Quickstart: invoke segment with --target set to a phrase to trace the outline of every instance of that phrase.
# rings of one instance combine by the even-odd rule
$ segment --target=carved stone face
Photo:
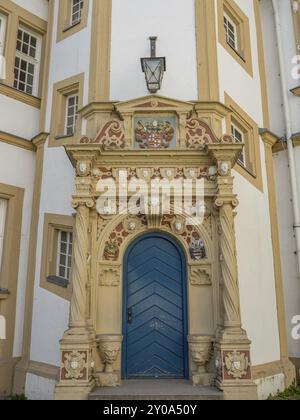
[[[78,168],[79,172],[82,174],[86,173],[87,169],[87,164],[84,162],[80,162]]]
[[[220,172],[222,176],[226,176],[228,174],[229,170],[229,166],[227,162],[221,162],[220,167]]]
[[[174,226],[175,226],[176,231],[181,231],[182,227],[182,223],[178,221],[176,221]]]

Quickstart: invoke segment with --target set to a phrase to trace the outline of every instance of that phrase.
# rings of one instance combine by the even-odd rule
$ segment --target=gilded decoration
[[[88,355],[87,351],[74,351],[70,352],[62,352],[62,358],[61,375],[63,380],[87,380],[88,372],[88,365],[87,358],[88,360]]]

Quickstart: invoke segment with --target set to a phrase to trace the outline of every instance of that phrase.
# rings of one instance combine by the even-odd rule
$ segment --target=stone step
[[[223,393],[216,388],[208,387],[193,387],[189,381],[167,380],[129,380],[127,381],[123,381],[121,387],[109,388],[98,388],[94,389],[89,396],[89,400],[140,400],[148,401],[151,400],[217,400],[223,400]]]

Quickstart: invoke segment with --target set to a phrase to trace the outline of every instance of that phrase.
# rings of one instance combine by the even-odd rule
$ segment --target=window
[[[7,200],[5,199],[0,198],[0,270],[1,272],[2,260],[4,243],[4,239],[6,222],[7,202]]]
[[[0,14],[0,56],[4,56],[5,43],[6,31],[6,24],[7,20],[6,16],[1,13]]]
[[[79,113],[77,112],[83,107],[83,96],[84,74],[80,74],[56,83],[53,87],[52,109],[51,124],[49,143],[49,147],[55,147],[67,145],[74,140],[74,136],[80,136],[80,129],[77,130]]]
[[[58,235],[58,239],[57,250],[58,250],[57,257],[57,265],[56,276],[66,280],[70,280],[70,274],[72,263],[72,257],[73,237],[73,233],[69,231],[59,231]]]
[[[71,25],[75,25],[81,21],[82,9],[83,9],[84,1],[85,0],[72,0],[71,11]]]
[[[89,5],[89,0],[59,0],[59,12],[58,19],[57,38],[57,42],[59,42],[83,29],[87,26]]]
[[[230,18],[227,14],[224,14],[224,26],[225,30],[226,38],[227,43],[235,50],[238,51],[238,38],[237,27],[236,25]]]
[[[41,47],[41,40],[40,36],[21,26],[18,31],[16,51],[14,74],[14,88],[15,88],[30,95],[38,96],[39,73],[40,69]]]
[[[226,129],[232,136],[237,143],[243,143],[244,147],[242,152],[239,157],[234,169],[255,187],[261,191],[263,190],[262,173],[261,163],[259,131],[257,123],[225,92],[225,104],[231,111],[226,118]]]
[[[245,143],[245,136],[243,132],[237,125],[235,122],[232,122],[231,127],[231,132],[235,142],[240,143]],[[245,148],[244,148],[238,160],[238,161],[242,166],[246,167],[246,155]]]
[[[248,17],[237,4],[234,0],[218,0],[218,24],[219,42],[232,57],[253,77],[253,71],[251,47],[250,26]]]
[[[71,296],[71,274],[72,266],[73,244],[73,226],[74,220],[72,216],[67,216],[55,214],[45,214],[44,219],[44,228],[42,254],[41,273],[41,279],[40,283],[41,287],[67,300],[69,300]]]
[[[67,97],[66,102],[66,114],[65,131],[65,135],[70,136],[74,134],[75,133],[76,123],[78,115],[78,94],[74,94],[76,95],[71,95]]]

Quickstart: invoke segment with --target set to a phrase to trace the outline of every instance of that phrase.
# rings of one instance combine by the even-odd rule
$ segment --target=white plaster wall
[[[27,374],[26,378],[25,393],[26,397],[30,400],[53,400],[54,395],[55,381],[30,374]]]
[[[296,247],[293,230],[293,213],[291,205],[291,192],[287,153],[281,152],[274,156],[274,165],[276,180],[277,199],[278,209],[279,231],[281,247],[281,257],[284,288],[284,292],[286,311],[286,321],[288,336],[290,357],[300,358],[300,340],[296,341],[292,336],[292,318],[296,315],[300,315],[300,280],[297,273],[297,269],[298,265],[295,253]],[[300,164],[299,151],[297,147],[295,150],[297,156],[298,168]]]
[[[126,100],[146,95],[148,94],[144,75],[141,70],[140,57],[150,57],[150,45],[149,36],[157,36],[157,56],[165,56],[167,61],[167,70],[164,76],[162,88],[159,93],[162,95],[177,98],[183,100],[197,100],[197,77],[195,23],[195,9],[194,0],[132,0],[128,1],[120,0],[113,0],[112,19],[111,81],[111,91],[110,96],[111,100]]]
[[[252,361],[253,365],[261,364],[280,359],[279,337],[277,316],[273,259],[269,213],[269,207],[264,148],[263,143],[260,142],[261,159],[263,178],[263,193],[254,187],[240,175],[235,172],[235,191],[238,195],[240,204],[237,210],[236,224],[237,246],[241,307],[243,327],[245,328],[252,343]],[[222,45],[218,43],[218,59],[221,101],[223,101],[225,92],[257,123],[259,127],[263,127],[263,119],[257,43],[257,36],[254,29],[256,24],[253,3],[242,0],[235,1],[249,18],[253,69],[253,77],[247,73],[239,63],[226,51]]]
[[[281,137],[285,135],[284,116],[282,110],[282,102],[283,104],[280,77],[278,50],[275,33],[275,25],[272,4],[271,0],[260,1],[260,5],[262,24],[263,41],[264,45],[265,58],[266,74],[270,120],[270,124],[272,131]]]
[[[261,400],[266,400],[271,396],[273,396],[285,390],[285,381],[284,374],[277,374],[279,375],[274,375],[274,376],[261,379],[254,381],[257,385],[258,389],[258,399]]]
[[[252,365],[258,365],[280,360],[280,350],[276,302],[276,296],[273,261],[273,251],[272,247],[267,184],[265,168],[263,166],[263,178],[264,194],[249,186],[248,182],[239,174],[235,172],[235,191],[238,195],[240,204],[237,209],[236,226],[237,250],[240,292],[242,323],[252,343],[251,347]],[[264,163],[264,147],[261,142],[261,158]]]
[[[28,251],[30,229],[32,200],[35,165],[35,153],[0,142],[0,183],[6,184],[25,189],[22,220],[21,244],[20,249],[19,271],[17,296],[15,334],[13,356],[17,357],[21,356],[23,329],[25,294],[27,273]]]
[[[74,174],[72,166],[63,148],[49,148],[46,142],[44,161],[42,190],[37,245],[36,270],[34,304],[31,355],[32,360],[56,365],[60,365],[59,342],[68,325],[69,309],[69,303],[63,299],[39,287],[41,266],[41,255],[43,235],[44,213],[51,213],[70,216],[74,211],[71,207],[71,203],[74,186]],[[53,89],[53,84],[81,73],[85,73],[84,96],[84,106],[88,101],[89,71],[91,28],[92,2],[90,2],[88,22],[88,27],[75,34],[57,43],[58,0],[55,3],[54,24],[49,81],[46,126],[46,130],[50,131]]]
[[[74,185],[74,174],[73,169],[63,148],[48,148],[46,143],[44,165],[39,225],[38,232],[36,262],[36,270],[34,300],[33,322],[31,352],[31,360],[38,361],[58,366],[60,366],[59,341],[62,337],[63,333],[67,328],[69,312],[69,303],[63,299],[39,287],[40,282],[41,260],[44,218],[44,213],[50,213],[66,215],[72,215],[73,211],[71,207],[71,203]]]
[[[58,8],[59,4],[58,0],[56,0],[55,5],[53,28],[52,48],[51,53],[50,68],[48,94],[46,125],[46,131],[50,131],[52,104],[53,84],[68,78],[85,72],[84,95],[83,105],[87,105],[88,101],[89,71],[90,55],[91,33],[92,7],[92,2],[90,2],[89,10],[88,23],[87,27],[75,34],[57,43]]]
[[[39,117],[40,111],[36,108],[30,106],[3,95],[0,95],[0,130],[29,140],[39,133]]]
[[[243,0],[235,1],[243,11],[249,18],[251,40],[251,45],[253,68],[253,77],[246,72],[243,68],[227,51],[219,42],[218,45],[218,64],[219,70],[220,92],[221,100],[224,101],[224,91],[235,100],[241,108],[245,110],[257,123],[261,128],[263,125],[262,106],[261,97],[261,90],[257,46],[257,38],[255,30],[251,30],[256,25],[253,4],[252,2],[247,2]]]
[[[48,15],[49,1],[47,0],[11,0],[15,3],[21,7],[22,7],[32,13],[45,20],[48,20]]]
[[[292,70],[294,66],[292,62],[293,58],[297,55],[299,56],[299,64],[300,62],[300,50],[297,52],[296,46],[294,29],[293,22],[292,10],[290,5],[290,1],[278,1],[280,14],[282,32],[283,51],[284,57],[284,61],[286,68],[286,73],[287,85],[288,89],[294,88],[300,85],[300,71],[298,79],[293,79]],[[292,131],[294,134],[300,132],[300,99],[291,93],[289,91],[289,97],[290,107],[292,122]]]

